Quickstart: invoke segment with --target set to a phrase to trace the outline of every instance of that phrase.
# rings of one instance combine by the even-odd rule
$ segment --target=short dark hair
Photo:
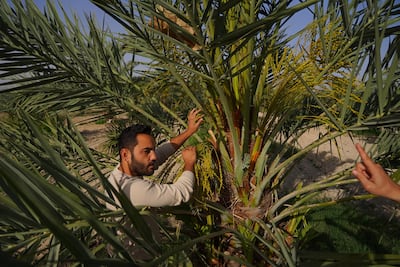
[[[138,124],[134,124],[124,129],[121,133],[118,139],[118,146],[119,152],[124,148],[131,149],[137,144],[137,140],[136,136],[139,134],[146,134],[150,135],[152,134],[151,127],[146,125]]]

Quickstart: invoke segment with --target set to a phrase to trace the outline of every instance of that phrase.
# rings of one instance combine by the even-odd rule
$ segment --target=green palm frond
[[[0,237],[6,244],[1,250],[26,253],[30,263],[65,261],[93,264],[138,264],[114,233],[119,230],[155,258],[151,264],[169,264],[167,260],[189,262],[203,253],[211,258],[201,263],[236,261],[250,266],[260,259],[271,265],[295,266],[295,244],[290,241],[291,233],[286,226],[301,227],[292,220],[319,206],[335,205],[341,199],[318,199],[318,193],[355,182],[348,169],[312,183],[299,185],[289,193],[280,190],[289,172],[308,153],[326,143],[337,144],[337,137],[357,134],[366,130],[378,134],[370,153],[389,169],[399,168],[394,159],[399,155],[399,70],[398,39],[400,5],[395,1],[257,1],[121,1],[91,0],[94,4],[122,26],[123,32],[117,34],[97,26],[94,16],[87,16],[87,28],[83,29],[77,18],[71,19],[64,10],[61,17],[50,0],[42,12],[32,1],[25,2],[0,0],[0,94],[6,97],[0,101],[0,110],[7,112],[6,119],[0,118],[0,187],[0,211],[9,216],[1,216]],[[141,212],[133,207],[123,194],[108,185],[106,175],[117,161],[111,156],[89,149],[69,117],[80,114],[111,118],[117,126],[133,121],[151,124],[161,141],[184,127],[186,113],[195,106],[202,108],[205,114],[204,131],[211,135],[199,134],[195,143],[213,150],[212,157],[216,162],[202,161],[217,184],[213,193],[211,184],[203,183],[204,188],[223,208],[193,205],[199,213],[198,217],[186,219],[188,224],[196,227],[184,229],[183,234],[170,233],[164,228],[169,244],[155,242]],[[311,12],[313,20],[296,34],[283,31],[300,12]],[[315,126],[322,130],[320,136],[304,148],[298,148],[298,138]],[[113,212],[105,209],[104,203],[117,204],[103,193],[114,191],[122,206],[122,211]],[[138,237],[126,230],[118,219],[123,215],[140,233]],[[114,248],[114,259],[106,259],[107,250],[102,241]],[[343,200],[360,199],[365,196],[354,196]],[[235,254],[224,255],[231,248]],[[176,158],[170,162],[180,164]],[[257,220],[248,214],[256,214]]]

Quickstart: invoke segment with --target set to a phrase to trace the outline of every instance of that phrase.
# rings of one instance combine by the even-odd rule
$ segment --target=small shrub
[[[395,219],[391,220],[390,215],[372,214],[365,209],[361,209],[357,204],[346,203],[320,209],[309,213],[306,217],[311,229],[301,241],[301,250],[324,251],[343,253],[367,253],[390,254],[400,254],[400,245],[398,241],[400,234],[400,229]]]

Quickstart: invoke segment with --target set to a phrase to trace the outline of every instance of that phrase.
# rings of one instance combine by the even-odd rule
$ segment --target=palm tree
[[[5,122],[0,134],[1,164],[2,210],[10,215],[10,219],[4,219],[1,226],[7,250],[27,255],[29,262],[77,261],[87,264],[139,264],[129,253],[113,231],[124,229],[119,221],[111,220],[126,214],[141,234],[139,238],[126,234],[140,244],[154,258],[149,264],[167,264],[167,260],[208,264],[234,261],[248,265],[256,264],[294,266],[297,261],[293,239],[300,231],[303,215],[312,208],[335,204],[338,200],[317,197],[324,191],[356,182],[346,170],[315,182],[298,186],[288,193],[281,187],[292,167],[311,150],[340,136],[367,129],[379,129],[375,156],[398,153],[400,145],[395,131],[399,125],[398,58],[398,13],[400,6],[392,1],[279,1],[91,1],[118,22],[126,31],[114,35],[110,30],[97,28],[94,18],[88,17],[88,34],[83,33],[77,22],[65,16],[61,19],[51,2],[43,13],[30,1],[24,3],[1,1],[1,71],[3,95],[12,96],[13,101],[8,111],[12,120]],[[206,115],[207,133],[200,133],[196,141],[203,154],[197,173],[203,190],[192,208],[200,213],[199,220],[185,217],[183,236],[170,234],[169,241],[156,246],[141,215],[121,194],[117,194],[124,210],[114,213],[104,209],[104,202],[114,202],[102,194],[101,190],[113,190],[106,182],[105,173],[115,161],[111,156],[89,150],[67,115],[82,112],[111,116],[122,115],[129,120],[146,121],[164,135],[171,135],[178,126],[172,122],[177,120],[183,125],[182,118],[191,105],[201,107]],[[310,12],[314,19],[301,33],[285,36],[284,28],[298,12]],[[314,127],[324,128],[319,139],[299,150],[296,142],[302,134]],[[116,251],[113,259],[108,259],[103,241]],[[297,37],[300,45],[294,47],[293,42]],[[175,214],[188,212],[176,209]]]

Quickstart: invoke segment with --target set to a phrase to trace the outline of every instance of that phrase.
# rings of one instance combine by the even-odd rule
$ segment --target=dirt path
[[[99,123],[93,122],[87,123],[87,121],[91,118],[88,116],[81,116],[79,117],[75,117],[73,121],[75,122],[78,129],[85,139],[86,140],[89,147],[99,151],[104,151],[104,145],[107,140],[106,134],[107,132],[108,123]]]

